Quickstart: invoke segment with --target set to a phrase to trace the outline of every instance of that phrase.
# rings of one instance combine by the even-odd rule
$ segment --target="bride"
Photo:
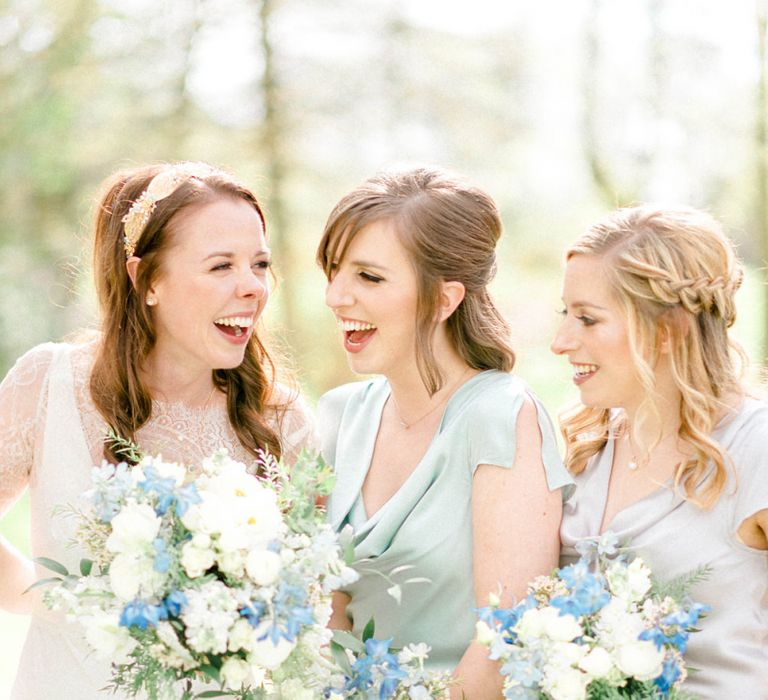
[[[81,554],[68,548],[74,524],[51,514],[56,506],[75,505],[89,485],[90,467],[105,458],[114,462],[124,459],[116,442],[104,442],[109,430],[139,445],[144,453],[162,453],[164,458],[187,464],[192,477],[202,457],[225,445],[236,459],[255,465],[259,448],[290,460],[312,436],[311,418],[298,396],[275,381],[275,367],[255,329],[269,297],[270,251],[266,243],[264,215],[253,193],[227,174],[199,162],[144,167],[117,173],[108,180],[96,214],[93,259],[102,322],[100,335],[84,343],[39,345],[20,358],[0,386],[0,436],[5,454],[0,466],[0,513],[4,513],[27,487],[30,492],[33,555],[53,558],[75,571]],[[89,653],[75,627],[44,608],[37,592],[21,593],[45,573],[0,539],[0,606],[9,611],[33,615],[12,696],[16,700],[54,697],[82,699],[104,697],[110,667]]]

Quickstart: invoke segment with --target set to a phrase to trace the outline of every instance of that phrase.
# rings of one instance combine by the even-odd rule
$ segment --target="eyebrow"
[[[222,257],[229,258],[234,257],[235,253],[228,251],[217,251],[211,253],[203,259],[206,260],[216,257]],[[255,252],[254,257],[265,255],[269,255],[272,251],[269,249],[262,249]]]
[[[364,260],[351,260],[349,261],[353,266],[371,268],[379,270],[385,272],[390,272],[389,268],[383,266],[376,263]]]
[[[608,310],[607,308],[590,302],[584,301],[576,301],[571,303],[571,307],[578,307],[582,308],[587,307],[604,311]]]

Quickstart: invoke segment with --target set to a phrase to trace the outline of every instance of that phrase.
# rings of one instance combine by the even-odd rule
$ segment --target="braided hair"
[[[743,279],[743,271],[719,223],[706,212],[685,208],[661,208],[649,204],[617,210],[591,227],[567,252],[566,259],[578,254],[602,256],[609,281],[627,318],[630,348],[645,395],[640,410],[659,414],[655,399],[655,368],[663,340],[667,340],[672,377],[681,396],[679,437],[695,449],[692,457],[677,466],[674,486],[682,487],[685,497],[705,508],[715,504],[727,482],[727,456],[710,435],[728,396],[744,393],[739,377],[747,359],[742,349],[727,335],[736,318],[734,296]],[[612,426],[610,409],[580,406],[561,415],[561,428],[567,444],[566,464],[573,473],[582,472],[589,458],[605,446]]]

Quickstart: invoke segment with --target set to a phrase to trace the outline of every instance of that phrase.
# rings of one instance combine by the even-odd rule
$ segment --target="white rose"
[[[127,554],[118,554],[109,565],[109,579],[112,592],[122,601],[128,602],[140,595],[149,596],[158,592],[162,587],[165,579],[165,575],[154,570],[154,558],[150,556]]]
[[[257,584],[263,586],[268,586],[272,584],[276,581],[281,569],[281,557],[276,553],[269,550],[255,550],[250,551],[246,559],[246,570],[250,578]]]
[[[583,636],[583,631],[576,618],[569,614],[563,615],[556,609],[552,607],[548,607],[541,610],[542,616],[544,623],[544,634],[551,639],[555,641],[569,642],[578,637]]]
[[[134,501],[129,501],[111,521],[112,531],[106,542],[106,548],[113,552],[122,553],[145,549],[156,538],[162,521],[148,504],[138,504]]]
[[[114,615],[102,615],[95,617],[82,619],[85,629],[86,640],[95,651],[96,658],[106,659],[118,664],[128,663],[131,659],[130,655],[137,643],[131,636],[128,629],[119,625],[119,618]]]
[[[651,573],[640,558],[636,558],[631,564],[626,565],[622,562],[616,562],[609,568],[606,574],[610,589],[613,594],[630,602],[640,601],[651,588]]]
[[[640,681],[651,680],[660,675],[663,669],[664,651],[656,648],[656,644],[650,641],[638,640],[626,643],[620,646],[615,653],[616,664],[623,673]]]
[[[550,674],[546,674],[545,681],[545,688],[554,700],[585,700],[587,696],[586,689],[590,679],[587,675],[574,668],[557,668],[555,672]]]
[[[251,669],[249,664],[245,661],[237,657],[229,657],[223,663],[220,670],[220,676],[222,681],[227,688],[234,690],[241,690],[244,685],[248,685],[251,677]]]
[[[295,645],[281,637],[276,645],[268,638],[254,643],[248,658],[250,663],[259,667],[269,670],[273,670],[279,667],[291,653]]]
[[[603,647],[595,647],[580,660],[579,667],[591,677],[597,679],[607,677],[613,666],[610,654]]]
[[[213,552],[209,549],[203,549],[195,546],[193,541],[185,543],[182,549],[181,563],[190,578],[196,578],[202,576],[206,570],[212,567],[215,562],[215,557]]]

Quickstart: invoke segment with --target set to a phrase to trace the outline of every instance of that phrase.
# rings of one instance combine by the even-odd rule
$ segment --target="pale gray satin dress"
[[[713,611],[699,624],[702,631],[692,634],[686,658],[688,665],[701,670],[691,674],[683,687],[705,700],[763,700],[768,698],[768,552],[751,549],[738,540],[735,534],[742,520],[768,507],[768,404],[747,398],[739,410],[720,421],[712,436],[727,452],[733,461],[736,477],[729,480],[726,490],[711,510],[701,510],[664,487],[618,513],[605,528],[614,532],[651,566],[656,578],[670,579],[692,571],[702,565],[712,566],[711,576],[691,589],[693,600],[711,605]],[[611,440],[576,479],[577,491],[565,505],[561,530],[562,564],[571,563],[578,555],[574,547],[580,538],[598,536],[605,507],[613,453]]]
[[[377,639],[393,638],[395,647],[423,641],[432,647],[429,664],[433,668],[454,669],[474,635],[476,602],[473,589],[471,503],[473,473],[479,464],[492,464],[511,469],[515,460],[516,419],[525,397],[532,397],[524,382],[508,374],[491,370],[472,377],[449,399],[436,434],[423,458],[401,488],[369,519],[366,514],[360,490],[370,465],[383,408],[391,389],[383,378],[340,386],[322,397],[317,411],[324,456],[336,468],[337,482],[328,507],[330,521],[337,531],[349,523],[353,528],[358,581],[345,589],[352,599],[347,609],[357,635],[372,616],[375,620]],[[573,482],[559,458],[553,427],[543,407],[535,399],[542,438],[542,457],[550,490]],[[396,583],[402,585],[402,603],[398,603],[386,590]],[[429,582],[405,583],[409,578],[427,578]],[[398,567],[413,567],[399,572]]]

